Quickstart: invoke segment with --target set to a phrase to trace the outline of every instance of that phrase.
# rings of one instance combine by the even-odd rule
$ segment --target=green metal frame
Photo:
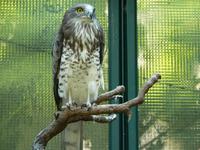
[[[120,41],[119,18],[120,20],[119,13],[120,7],[119,0],[109,0],[109,44],[109,69],[110,67],[109,74],[109,88],[112,89],[116,87],[117,85],[121,84],[120,73],[120,60],[119,62],[120,56]],[[120,150],[121,133],[119,132],[121,128],[121,116],[118,116],[116,120],[111,123],[109,127],[109,136],[110,142],[109,141],[110,148],[108,149],[113,150]]]
[[[127,101],[137,95],[137,46],[136,29],[137,25],[136,8],[137,1],[133,0],[109,0],[109,69],[110,67],[109,74],[109,88],[112,89],[121,84],[125,85],[126,91],[124,94],[124,98],[121,102]],[[137,108],[132,108],[132,117],[130,121],[128,121],[127,117],[122,114],[120,114],[116,120],[110,124],[110,150],[138,150],[138,127],[137,125],[138,121],[138,117]]]

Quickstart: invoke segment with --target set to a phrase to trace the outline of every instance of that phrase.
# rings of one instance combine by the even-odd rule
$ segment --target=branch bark
[[[98,105],[101,103],[105,101],[107,101],[118,95],[123,93],[125,91],[125,87],[123,86],[119,86],[114,89],[99,96],[95,102],[92,102],[98,104],[97,106],[93,105],[90,110],[86,109],[87,108],[76,107],[70,110],[65,106],[64,106],[62,111],[60,111],[56,112],[55,116],[56,116],[54,121],[37,135],[34,141],[32,146],[32,150],[44,150],[49,140],[58,134],[65,129],[66,126],[70,123],[82,120],[83,121],[94,121],[103,123],[107,123],[110,122],[116,118],[116,115],[112,113],[118,113],[122,112],[128,114],[129,116],[131,111],[131,107],[136,106],[143,103],[145,95],[152,86],[161,78],[160,74],[155,74],[146,82],[140,90],[137,97],[121,104],[110,104]],[[111,114],[113,115],[106,116],[102,116],[102,114]]]

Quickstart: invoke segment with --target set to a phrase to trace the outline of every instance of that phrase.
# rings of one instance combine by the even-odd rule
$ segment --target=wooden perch
[[[77,107],[75,107],[69,110],[66,106],[64,106],[62,111],[56,112],[55,119],[51,124],[40,132],[36,137],[34,141],[32,146],[32,150],[44,150],[47,144],[50,139],[58,134],[65,129],[66,126],[70,123],[82,120],[83,121],[94,121],[102,123],[106,123],[110,122],[116,118],[116,115],[112,113],[118,113],[123,112],[129,115],[131,107],[136,106],[143,103],[145,95],[152,86],[161,78],[160,74],[155,74],[148,80],[140,90],[137,97],[121,104],[109,104],[99,105],[101,103],[105,101],[107,101],[118,95],[123,93],[125,91],[125,87],[123,86],[119,86],[114,89],[99,96],[95,102],[92,102],[98,105],[94,105],[89,110],[85,108]],[[102,114],[112,114],[108,116],[103,116]]]

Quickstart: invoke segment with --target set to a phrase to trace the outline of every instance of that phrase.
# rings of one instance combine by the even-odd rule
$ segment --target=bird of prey
[[[70,108],[73,104],[80,105],[84,104],[88,107],[91,107],[91,101],[96,100],[98,93],[100,87],[104,88],[102,66],[104,51],[104,37],[103,30],[96,16],[95,12],[95,8],[89,4],[76,4],[76,5],[67,10],[65,14],[61,25],[56,37],[53,48],[53,69],[54,91],[54,96],[58,111],[61,109],[62,105],[67,104]],[[65,143],[67,143],[67,150],[78,150],[82,148],[77,146],[81,143],[79,138],[81,134],[81,123],[77,123],[73,123],[68,128],[67,126]],[[75,141],[71,140],[75,137]],[[70,131],[72,135],[74,136],[70,135]]]

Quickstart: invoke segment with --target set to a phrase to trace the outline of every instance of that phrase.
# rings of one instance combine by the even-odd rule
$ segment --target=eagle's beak
[[[95,7],[93,10],[88,13],[88,17],[91,19],[93,19],[95,16]]]

